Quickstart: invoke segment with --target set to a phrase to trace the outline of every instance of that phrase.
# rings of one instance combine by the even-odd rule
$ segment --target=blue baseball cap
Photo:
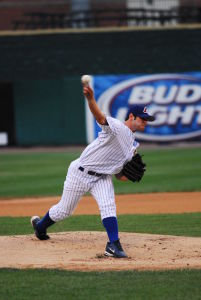
[[[136,118],[137,116],[148,121],[150,121],[150,122],[155,120],[155,117],[148,114],[147,111],[147,107],[143,105],[132,105],[134,106],[130,106],[130,107],[127,114],[126,119],[128,119],[130,113],[132,113]]]

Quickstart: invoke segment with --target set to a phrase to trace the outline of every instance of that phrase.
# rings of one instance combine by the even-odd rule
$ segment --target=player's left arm
[[[107,125],[107,121],[105,116],[98,106],[94,97],[94,93],[90,86],[84,86],[83,89],[83,93],[86,98],[88,102],[88,105],[97,122],[102,125]]]

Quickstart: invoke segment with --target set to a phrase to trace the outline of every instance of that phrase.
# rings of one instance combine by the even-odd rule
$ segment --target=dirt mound
[[[0,236],[0,266],[14,268],[56,268],[70,270],[76,270],[89,271],[94,270],[98,271],[109,270],[154,270],[192,268],[201,268],[201,238],[183,237],[129,233],[120,233],[121,241],[124,248],[128,255],[128,259],[119,259],[103,257],[106,241],[106,233],[102,232],[67,232],[63,233],[51,234],[51,239],[46,241],[40,241],[36,239],[34,235],[12,236]]]
[[[107,240],[106,232],[65,232],[67,233],[51,234],[51,239],[47,241],[40,241],[36,239],[34,235],[21,236],[0,236],[0,267],[23,268],[57,268],[69,270],[101,271],[106,270],[156,270],[186,268],[201,268],[201,238],[182,237],[129,233],[120,233],[121,241],[124,248],[129,257],[125,259],[104,258],[104,251]],[[194,192],[192,193],[170,193],[119,195],[116,196],[117,214],[165,213],[201,212],[201,192]],[[0,204],[0,216],[20,216],[43,215],[51,206],[59,201],[59,197],[46,197],[44,198],[38,198],[5,200],[1,199]],[[99,214],[98,208],[95,200],[91,197],[84,197],[76,209],[75,214]]]

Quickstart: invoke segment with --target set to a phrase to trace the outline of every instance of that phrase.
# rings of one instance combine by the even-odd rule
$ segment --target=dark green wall
[[[85,129],[84,104],[85,99],[82,95],[80,84],[80,78],[73,77],[60,80],[27,80],[15,82],[14,86],[16,129],[16,137],[19,145],[42,145],[83,144],[86,142]]]
[[[42,144],[81,144],[86,142],[84,104],[79,77],[83,74],[123,74],[175,72],[201,71],[201,29],[176,29],[174,30],[150,30],[92,33],[71,33],[9,36],[0,36],[0,82],[11,82],[14,86],[15,122],[17,144],[21,145]]]
[[[11,81],[21,79],[56,79],[74,75],[87,74],[103,74],[169,72],[195,71],[201,69],[201,29],[196,29],[192,30],[187,29],[183,30],[156,30],[91,33],[63,34],[58,34],[23,36],[12,36],[0,37],[0,67],[1,65],[0,78],[1,81]]]

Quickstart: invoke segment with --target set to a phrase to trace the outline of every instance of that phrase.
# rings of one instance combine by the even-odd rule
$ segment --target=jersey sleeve
[[[118,135],[120,133],[121,129],[121,125],[122,125],[120,121],[116,119],[109,116],[106,116],[107,124],[108,125],[102,125],[98,123],[99,126],[104,132],[109,133],[114,135]]]

